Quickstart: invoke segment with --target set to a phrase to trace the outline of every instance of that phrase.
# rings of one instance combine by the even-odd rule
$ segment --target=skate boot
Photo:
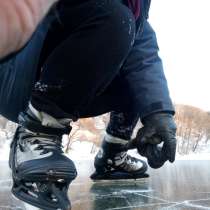
[[[96,180],[107,180],[130,179],[135,179],[148,177],[148,174],[144,173],[147,171],[147,164],[143,161],[137,158],[130,156],[125,150],[125,146],[127,143],[127,141],[113,136],[108,134],[106,134],[102,143],[101,149],[99,151],[95,158],[94,164],[96,171],[91,175],[91,179]]]
[[[69,185],[75,178],[77,174],[74,163],[63,154],[62,147],[62,134],[69,134],[70,130],[70,122],[67,120],[63,120],[59,121],[44,113],[40,113],[31,106],[30,105],[27,111],[19,115],[19,119],[20,125],[17,129],[11,146],[10,159],[9,163],[12,170],[13,180],[13,185],[12,192],[18,199],[44,210],[69,210],[71,207],[67,194]]]

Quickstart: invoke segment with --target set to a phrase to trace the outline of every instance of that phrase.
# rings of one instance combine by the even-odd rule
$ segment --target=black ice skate
[[[108,134],[105,135],[101,148],[95,158],[94,164],[96,171],[91,175],[91,179],[96,180],[110,180],[131,179],[135,179],[144,178],[148,177],[148,174],[144,173],[147,171],[147,164],[143,161],[137,158],[130,156],[125,149],[124,145],[128,142],[127,141],[117,138],[114,137]]]
[[[9,163],[12,170],[13,180],[14,184],[13,185],[12,192],[18,199],[44,210],[69,210],[71,207],[67,193],[69,185],[76,176],[77,174],[74,163],[63,154],[61,145],[62,135],[70,132],[70,124],[69,128],[65,127],[55,128],[44,126],[30,113],[30,109],[25,113],[21,113],[19,117],[21,126],[18,127],[11,146],[10,159]]]

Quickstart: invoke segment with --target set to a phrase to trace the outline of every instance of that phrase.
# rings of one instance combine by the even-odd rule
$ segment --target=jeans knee
[[[101,4],[102,6],[104,1],[106,4],[104,3],[107,14],[106,24],[109,29],[109,34],[106,34],[106,36],[110,36],[118,43],[123,45],[127,45],[127,47],[132,46],[134,42],[136,29],[135,19],[133,14],[129,8],[121,3],[119,0],[101,0]]]

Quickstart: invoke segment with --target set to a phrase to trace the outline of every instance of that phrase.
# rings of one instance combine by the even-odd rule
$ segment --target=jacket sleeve
[[[150,114],[163,111],[170,112],[174,115],[174,109],[169,93],[167,82],[164,74],[162,62],[158,54],[158,46],[156,36],[154,31],[146,19],[138,33],[132,49],[125,63],[122,73],[126,81],[127,86],[131,96],[131,99],[139,113],[141,119]]]

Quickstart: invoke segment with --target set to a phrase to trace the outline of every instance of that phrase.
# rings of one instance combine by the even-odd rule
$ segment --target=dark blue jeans
[[[133,46],[136,32],[134,17],[130,10],[124,5],[117,0],[107,1],[108,0],[94,1],[96,0],[73,5],[70,3],[58,5],[57,10],[59,21],[55,21],[52,25],[48,33],[42,52],[39,66],[42,70],[39,77],[32,94],[31,102],[35,108],[48,113],[57,118],[70,117],[76,120],[79,118],[96,116],[108,112],[112,111],[110,123],[106,131],[111,134],[122,138],[129,139],[131,135],[138,118],[137,114],[132,113],[129,100],[124,99],[129,98],[129,94],[121,76],[121,68],[129,53]],[[127,112],[132,114],[124,114],[121,112]]]
[[[142,119],[152,113],[166,111],[175,112],[170,98],[161,60],[158,55],[158,47],[155,33],[147,20],[150,1],[141,0],[141,17],[135,21],[132,12],[118,0],[61,0],[56,10],[51,11],[39,26],[31,39],[23,49],[12,59],[0,64],[0,114],[17,123],[18,114],[27,107],[29,100],[38,109],[48,113],[57,118],[69,117],[76,121],[78,118],[95,116],[111,111],[111,120],[107,129],[108,133],[121,138],[129,139],[139,117]]]

